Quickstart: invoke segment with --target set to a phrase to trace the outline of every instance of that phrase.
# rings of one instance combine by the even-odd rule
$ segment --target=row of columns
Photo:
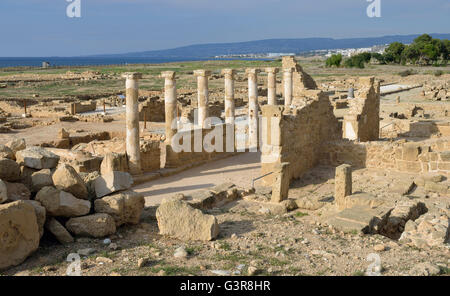
[[[138,73],[126,73],[122,76],[126,79],[126,148],[129,164],[130,173],[135,174],[141,174],[140,142],[139,129],[138,92],[138,81],[142,78],[142,74]],[[177,130],[176,118],[177,112],[176,74],[172,71],[164,71],[161,75],[165,80],[164,86],[165,106],[165,119],[166,142],[170,143]],[[248,78],[248,93],[249,105],[248,109],[249,131],[249,147],[253,148],[258,146],[258,87],[257,80],[260,69],[249,68],[245,70]],[[211,74],[211,71],[205,70],[196,70],[193,74],[197,77],[198,99],[198,126],[203,129],[205,121],[208,117],[208,103],[209,99],[208,78]],[[225,124],[234,125],[235,121],[234,85],[236,70],[230,69],[223,69],[221,73],[225,76]],[[276,76],[279,71],[278,68],[271,67],[264,70],[268,75],[268,105],[276,105]],[[292,102],[293,86],[293,69],[283,69],[285,107],[290,107]]]

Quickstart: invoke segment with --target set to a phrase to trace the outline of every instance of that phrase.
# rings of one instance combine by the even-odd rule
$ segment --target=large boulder
[[[49,186],[45,187],[38,192],[36,196],[36,200],[40,202],[45,208],[49,216],[62,217],[74,217],[86,215],[90,212],[91,204],[89,201],[76,198],[71,194],[60,190]]]
[[[8,201],[26,200],[30,200],[31,193],[27,187],[24,184],[20,183],[15,183],[5,182],[5,184],[7,188],[8,197]]]
[[[7,189],[6,185],[0,178],[0,204],[6,202],[8,200]]]
[[[16,161],[20,164],[26,166],[30,168],[39,169],[48,169],[55,168],[59,161],[60,157],[57,155],[41,147],[37,147],[33,146],[35,147],[30,147],[20,151],[16,152]]]
[[[83,236],[99,238],[107,236],[116,233],[116,227],[114,219],[108,214],[99,213],[92,215],[74,218],[69,219],[66,224],[66,228],[71,232],[78,236]]]
[[[56,170],[53,174],[52,178],[54,185],[56,188],[70,193],[74,195],[75,197],[83,199],[88,199],[88,192],[85,183],[75,170],[74,168],[66,164],[61,164]]]
[[[95,180],[95,188],[96,196],[99,198],[118,191],[130,189],[133,183],[133,179],[131,175],[126,172],[114,171],[103,175],[102,175]]]
[[[214,216],[210,215],[204,214],[199,210],[192,207],[183,201],[177,200],[170,200],[162,203],[158,208],[156,214],[159,229],[161,235],[166,235],[177,238],[181,240],[200,240],[207,241],[215,239],[219,233],[219,228],[217,220]]]
[[[0,205],[0,269],[5,269],[9,267],[17,265],[21,263],[38,248],[40,238],[36,215],[33,206],[23,201],[16,201],[16,202]]]
[[[104,197],[104,198],[95,200],[95,212],[100,213],[105,213],[111,215],[115,221],[117,227],[124,224],[138,224],[145,204],[145,200],[142,194],[130,190],[113,195]]]
[[[54,184],[53,185],[52,173],[50,169],[43,169],[38,171],[31,174],[31,188],[32,192],[36,192],[40,191],[43,187],[49,186],[53,186]]]
[[[39,229],[40,239],[43,235],[44,231],[44,225],[46,221],[46,209],[42,206],[40,202],[32,200],[26,200],[23,202],[25,202],[33,206],[36,214],[38,227]]]
[[[27,166],[21,166],[20,169],[20,182],[27,186],[30,190],[32,190],[32,174],[38,171],[38,170],[26,167]],[[31,191],[33,192],[38,192],[36,191]]]
[[[15,160],[15,155],[13,151],[8,147],[5,145],[0,144],[0,158],[9,158],[7,159]]]
[[[21,138],[20,139],[16,139],[12,140],[7,143],[6,142],[6,146],[10,148],[14,154],[14,155],[19,151],[26,149],[26,144],[25,139]]]
[[[71,234],[67,231],[65,227],[54,218],[50,218],[45,224],[45,227],[49,232],[53,234],[58,241],[62,244],[66,244],[74,242],[74,239]]]
[[[125,153],[115,153],[111,152],[106,154],[101,164],[100,170],[102,175],[115,171],[120,171],[127,172],[128,170],[128,165],[127,158]]]
[[[10,159],[4,158],[0,158],[0,179],[7,181],[12,182],[20,180],[20,176],[21,172],[20,167],[16,162]]]

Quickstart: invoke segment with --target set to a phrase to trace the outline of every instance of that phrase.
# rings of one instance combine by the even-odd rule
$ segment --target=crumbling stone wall
[[[273,172],[275,167],[286,162],[290,163],[288,171],[288,175],[289,179],[298,178],[319,163],[322,143],[330,139],[337,139],[341,138],[341,130],[337,119],[333,113],[333,108],[327,95],[319,90],[312,90],[303,93],[308,95],[303,98],[303,106],[293,109],[285,110],[283,106],[275,105],[267,105],[261,107],[263,120],[262,129],[262,175]],[[268,185],[273,184],[273,175],[269,175],[262,180]]]
[[[87,103],[80,103],[82,102],[75,103],[71,103],[69,107],[70,110],[69,111],[71,115],[76,115],[74,114],[86,112],[95,111],[97,106],[96,101],[91,101]]]
[[[362,142],[378,140],[379,136],[380,123],[380,81],[375,81],[375,77],[362,77],[359,81],[359,87],[354,99],[349,99],[350,107],[349,113],[344,116],[343,129],[344,138],[352,140],[357,140]]]
[[[350,164],[355,167],[364,168],[362,167],[388,169],[402,172],[419,173],[435,172],[446,175],[450,175],[450,138],[443,138],[438,140],[430,141],[424,143],[406,142],[402,140],[394,142],[380,141],[361,143],[357,143],[347,140],[333,141],[325,143],[321,148],[321,157],[320,163],[326,165],[331,165],[336,166],[342,164]]]
[[[302,92],[306,89],[317,89],[317,85],[313,78],[310,75],[303,71],[302,67],[298,64],[294,56],[284,56],[282,59],[282,68],[285,69],[290,68],[294,69],[293,76],[293,96],[294,98],[302,95]]]
[[[144,121],[144,119],[149,122],[164,122],[165,120],[165,108],[164,101],[159,99],[160,98],[154,97],[156,98],[150,98],[142,104],[139,105],[139,119],[140,121]],[[145,117],[144,115],[145,112]]]
[[[179,143],[182,147],[184,138],[189,139],[190,143],[190,148],[186,144],[187,151],[183,150],[183,151],[174,150],[171,143],[165,143],[165,156],[164,167],[168,168],[179,167],[203,161],[208,161],[221,156],[235,153],[233,152],[227,152],[227,141],[226,141],[228,125],[224,124],[220,124],[209,128],[205,128],[201,129],[197,128],[184,131],[179,131],[176,135],[176,139],[174,138],[175,143]],[[206,151],[203,143],[207,143],[211,142],[213,146],[216,144],[215,137],[212,141],[208,140],[213,136],[213,133],[222,138],[223,144],[222,149],[216,149],[212,148],[213,152]],[[201,143],[196,143],[195,138],[197,134],[199,134],[198,139],[201,139]]]

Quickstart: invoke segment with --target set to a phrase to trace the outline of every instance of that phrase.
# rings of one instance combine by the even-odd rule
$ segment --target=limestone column
[[[290,107],[292,103],[293,89],[293,69],[291,68],[287,68],[283,70],[284,90],[285,107]]]
[[[225,123],[227,124],[234,125],[235,121],[235,113],[234,90],[234,77],[236,73],[236,70],[230,69],[224,69],[223,68],[222,73],[225,77]]]
[[[248,91],[249,101],[248,105],[249,113],[249,146],[250,150],[253,150],[258,147],[258,97],[257,78],[257,74],[261,71],[258,69],[250,68],[245,70],[248,77]]]
[[[161,75],[165,80],[165,95],[164,99],[165,103],[165,125],[166,143],[170,145],[173,137],[177,132],[177,126],[176,122],[177,118],[177,102],[176,85],[176,81],[175,79],[176,75],[174,71],[164,71]]]
[[[270,67],[272,68],[266,68],[265,71],[266,72],[268,73],[268,105],[276,105],[276,76],[278,72],[278,68]]]
[[[141,172],[140,144],[139,129],[139,121],[138,98],[138,80],[142,78],[142,73],[126,73],[122,75],[126,80],[126,151],[128,158],[129,165],[129,169],[131,174],[140,174]]]
[[[352,194],[352,171],[351,166],[347,164],[343,164],[343,165],[336,167],[335,176],[335,200],[337,205],[340,210],[346,209],[346,197]]]
[[[211,74],[211,71],[205,70],[196,70],[195,69],[194,74],[197,78],[198,96],[198,126],[202,128],[204,127],[204,125],[205,121],[208,116],[208,100],[209,96],[208,91],[208,76],[212,75]]]

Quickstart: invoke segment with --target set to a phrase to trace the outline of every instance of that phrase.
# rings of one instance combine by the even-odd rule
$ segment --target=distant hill
[[[199,58],[212,57],[222,55],[244,54],[285,53],[300,53],[315,50],[341,49],[370,47],[376,45],[382,45],[394,42],[411,43],[419,34],[414,35],[405,35],[364,38],[333,39],[331,38],[313,38],[291,39],[271,39],[254,41],[231,43],[201,44],[181,47],[171,49],[126,53],[122,54],[104,55],[95,55],[95,57],[138,57],[161,58]],[[450,39],[450,34],[430,34],[433,38],[444,39]]]

